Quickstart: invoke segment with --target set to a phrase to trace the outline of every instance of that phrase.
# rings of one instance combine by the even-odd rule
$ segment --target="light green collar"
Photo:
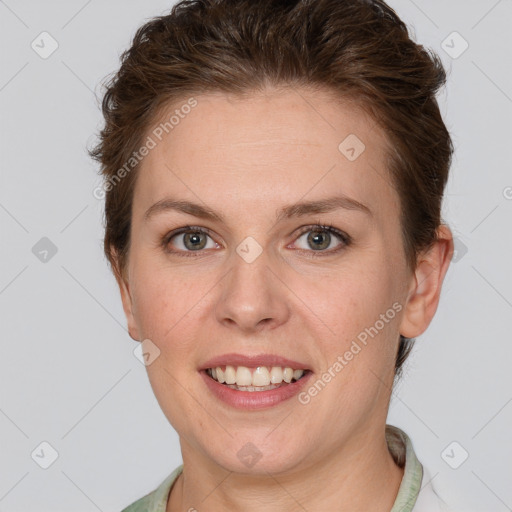
[[[390,512],[411,512],[415,504],[419,494],[423,477],[423,467],[417,458],[410,439],[405,432],[394,426],[386,425],[386,437],[389,449],[398,465],[404,467],[404,473],[395,502]]]

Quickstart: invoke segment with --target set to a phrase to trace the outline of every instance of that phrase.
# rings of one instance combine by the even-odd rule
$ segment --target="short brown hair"
[[[105,125],[100,134],[100,142],[88,153],[100,163],[104,183],[110,182],[105,195],[105,227],[104,250],[113,271],[119,277],[124,275],[130,242],[131,211],[137,165],[113,186],[112,180],[140,145],[146,132],[165,106],[194,94],[216,91],[237,94],[249,93],[268,87],[296,86],[325,88],[344,98],[350,98],[372,115],[389,139],[387,166],[401,202],[401,225],[404,250],[409,268],[415,269],[418,254],[432,246],[437,239],[437,229],[441,223],[441,204],[453,153],[451,138],[443,122],[435,95],[447,79],[441,61],[435,53],[412,41],[406,26],[390,7],[381,0],[182,0],[173,7],[169,14],[153,18],[137,30],[130,48],[121,55],[121,67],[108,81],[102,103]],[[401,335],[394,372],[398,375],[414,341]]]

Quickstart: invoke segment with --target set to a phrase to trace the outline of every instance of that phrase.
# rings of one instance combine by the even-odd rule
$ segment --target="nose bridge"
[[[285,320],[288,308],[279,280],[275,278],[276,270],[272,270],[274,260],[271,256],[270,251],[262,246],[254,237],[248,236],[239,243],[229,260],[230,271],[222,285],[223,289],[217,309],[218,320],[224,322],[229,319],[243,329],[254,329],[263,320],[279,323]]]
[[[240,299],[246,300],[252,297],[257,300],[259,296],[271,293],[268,287],[270,283],[267,275],[270,271],[271,260],[268,248],[264,248],[254,237],[248,236],[239,243],[234,252],[230,260],[231,269],[232,269],[229,285],[231,289],[231,293],[237,294]]]

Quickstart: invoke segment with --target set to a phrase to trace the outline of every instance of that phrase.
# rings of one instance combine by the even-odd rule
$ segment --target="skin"
[[[123,277],[118,279],[130,335],[135,340],[151,339],[161,353],[147,368],[150,383],[164,413],[179,435],[185,470],[173,486],[166,512],[196,510],[269,511],[295,510],[390,511],[404,473],[389,455],[384,435],[399,334],[414,338],[426,330],[437,309],[442,283],[453,253],[453,238],[448,226],[439,226],[439,241],[421,256],[414,272],[407,267],[400,231],[399,199],[383,163],[387,140],[375,122],[352,103],[336,101],[325,91],[271,89],[242,97],[213,93],[195,96],[199,104],[142,161],[135,187],[129,256]],[[304,406],[295,397],[276,406],[258,411],[240,411],[218,400],[209,392],[197,370],[210,357],[232,352],[248,354],[273,353],[303,362],[315,373],[312,383],[346,352],[357,335],[375,323],[396,301],[403,307],[325,387]],[[329,197],[340,192],[370,207],[372,215],[345,209],[276,221],[276,210],[293,203]],[[225,217],[222,223],[171,210],[161,212],[144,221],[144,212],[157,202],[169,196],[205,205]],[[212,236],[205,236],[206,247],[197,252],[185,245],[183,234],[176,236],[167,246],[179,254],[167,253],[161,243],[168,233],[188,225],[210,228]],[[319,222],[330,224],[349,235],[353,241],[347,246],[333,234],[325,246],[306,238]],[[355,134],[367,147],[355,161],[349,161],[337,147],[350,134]],[[236,247],[249,235],[262,247],[262,253],[250,264],[237,254]],[[252,469],[245,466],[236,453],[250,441],[262,455]]]

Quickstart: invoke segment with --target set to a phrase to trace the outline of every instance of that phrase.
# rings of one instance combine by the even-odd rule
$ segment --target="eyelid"
[[[318,251],[303,249],[294,249],[305,254],[309,257],[327,257],[338,253],[347,248],[352,243],[352,239],[348,234],[329,224],[326,224],[318,221],[314,224],[302,227],[295,239],[299,238],[304,234],[310,231],[325,231],[334,234],[342,243],[336,248],[328,250]]]
[[[322,223],[318,221],[317,223],[302,227],[299,232],[298,237],[302,236],[303,234],[316,229],[318,231],[326,231],[334,234],[338,236],[343,242],[348,243],[352,240],[349,235],[335,227],[329,224]]]
[[[165,235],[164,236],[161,241],[161,245],[166,252],[172,254],[177,254],[186,256],[191,255],[189,256],[199,255],[205,252],[205,249],[198,251],[193,251],[171,250],[168,248],[171,240],[175,237],[181,234],[191,232],[198,232],[203,233],[207,235],[218,245],[220,244],[214,240],[213,231],[208,228],[200,226],[189,225],[179,228],[175,229]]]
[[[352,239],[348,234],[329,224],[318,222],[299,228],[299,232],[295,236],[294,241],[306,233],[313,230],[324,231],[334,234],[342,243],[340,247],[326,251],[316,251],[304,249],[294,249],[302,253],[307,253],[313,257],[322,256],[326,256],[334,254],[342,250],[352,243]],[[177,254],[187,256],[202,255],[205,251],[205,249],[194,251],[171,250],[168,248],[171,240],[178,235],[189,232],[199,232],[208,235],[218,245],[214,238],[213,231],[208,228],[200,226],[187,225],[167,233],[162,239],[162,245],[165,251],[171,254]]]

